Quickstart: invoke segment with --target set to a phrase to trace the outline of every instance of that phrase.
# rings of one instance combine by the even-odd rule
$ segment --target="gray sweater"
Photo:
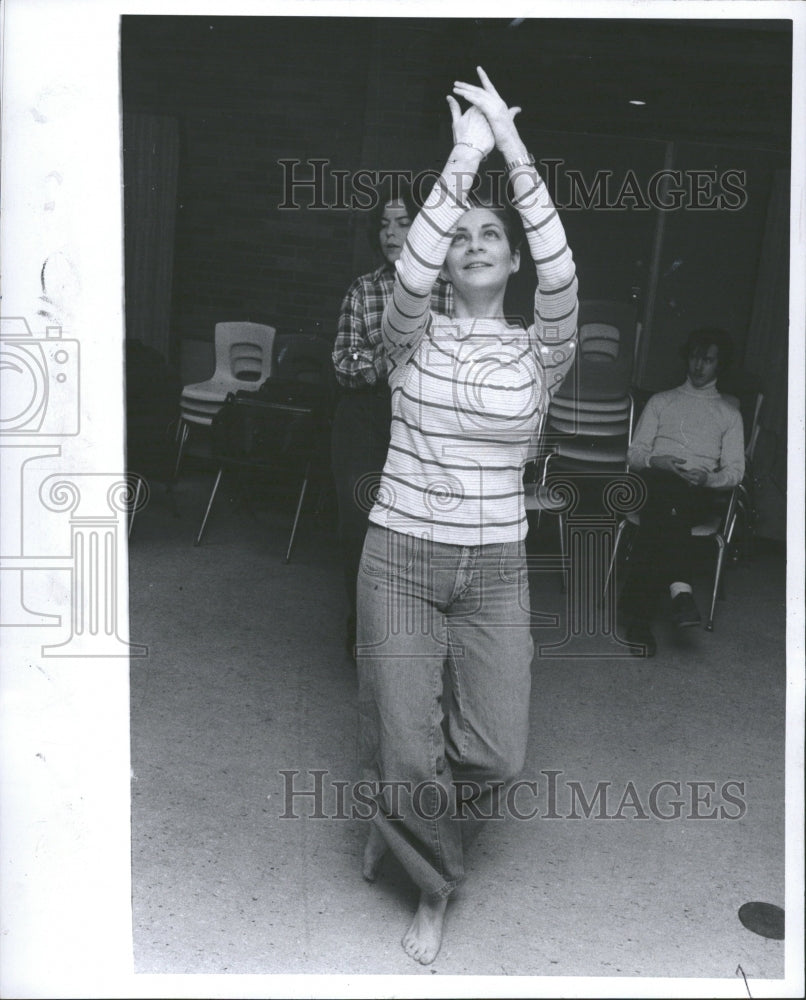
[[[720,394],[713,383],[699,389],[694,387],[687,378],[685,383],[677,388],[653,395],[649,400],[637,424],[628,453],[628,463],[635,471],[648,467],[650,457],[665,455],[684,459],[690,468],[704,468],[708,473],[705,485],[711,488],[730,488],[743,479],[745,464],[743,423],[739,409]]]

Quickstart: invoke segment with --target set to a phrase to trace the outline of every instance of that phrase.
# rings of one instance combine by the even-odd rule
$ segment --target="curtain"
[[[787,389],[788,371],[790,178],[788,170],[775,171],[768,207],[751,320],[745,349],[744,368],[756,376],[764,396],[760,419],[760,429],[753,466],[758,489],[760,532],[768,537],[785,538],[785,516],[787,444]]]
[[[170,117],[136,113],[123,115],[124,222],[126,337],[156,349],[168,361],[176,362],[170,328],[179,153],[179,132],[177,120]]]

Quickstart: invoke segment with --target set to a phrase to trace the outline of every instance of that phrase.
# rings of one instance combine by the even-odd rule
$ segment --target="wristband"
[[[517,158],[511,161],[505,162],[505,167],[509,172],[519,167],[534,166],[535,164],[535,158],[531,153],[527,153],[526,157]]]

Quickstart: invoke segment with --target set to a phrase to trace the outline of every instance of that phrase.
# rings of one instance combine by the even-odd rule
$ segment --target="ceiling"
[[[540,114],[546,128],[663,139],[715,142],[787,150],[790,142],[792,90],[792,38],[790,21],[599,19],[526,19],[519,21],[473,21],[473,51],[489,61],[488,70],[502,81],[502,94],[507,81],[529,68],[530,86],[542,96]],[[645,101],[641,106],[629,104],[631,100]]]
[[[409,50],[427,37],[440,56],[426,82],[425,114],[444,116],[445,76],[482,63],[503,94],[529,102],[530,118],[537,98],[541,125],[547,131],[584,132],[665,140],[707,142],[788,151],[790,143],[792,92],[792,24],[791,20],[546,18],[525,19],[421,18],[386,19],[271,17],[125,16],[123,33],[124,51],[138,51],[156,70],[180,59],[183,47],[215,46],[217,63],[223,50],[230,52],[241,73],[250,63],[265,81],[267,52],[277,52],[278,42],[304,75],[306,42],[312,31],[323,30],[358,66],[368,61],[367,40],[375,32],[378,61],[393,60],[398,71]],[[400,41],[393,51],[387,51],[390,32]]]

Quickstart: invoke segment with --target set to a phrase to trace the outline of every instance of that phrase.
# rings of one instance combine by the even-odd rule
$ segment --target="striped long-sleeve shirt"
[[[402,533],[426,535],[439,542],[469,546],[524,539],[527,528],[521,474],[538,420],[572,364],[576,345],[577,285],[574,265],[561,222],[540,177],[534,171],[533,188],[516,200],[537,272],[534,324],[526,330],[508,325],[503,319],[450,319],[429,312],[429,293],[445,258],[455,226],[469,207],[455,197],[440,178],[411,228],[399,262],[392,300],[385,311],[383,325],[392,391],[392,421],[391,442],[376,503],[369,516],[373,522]]]

